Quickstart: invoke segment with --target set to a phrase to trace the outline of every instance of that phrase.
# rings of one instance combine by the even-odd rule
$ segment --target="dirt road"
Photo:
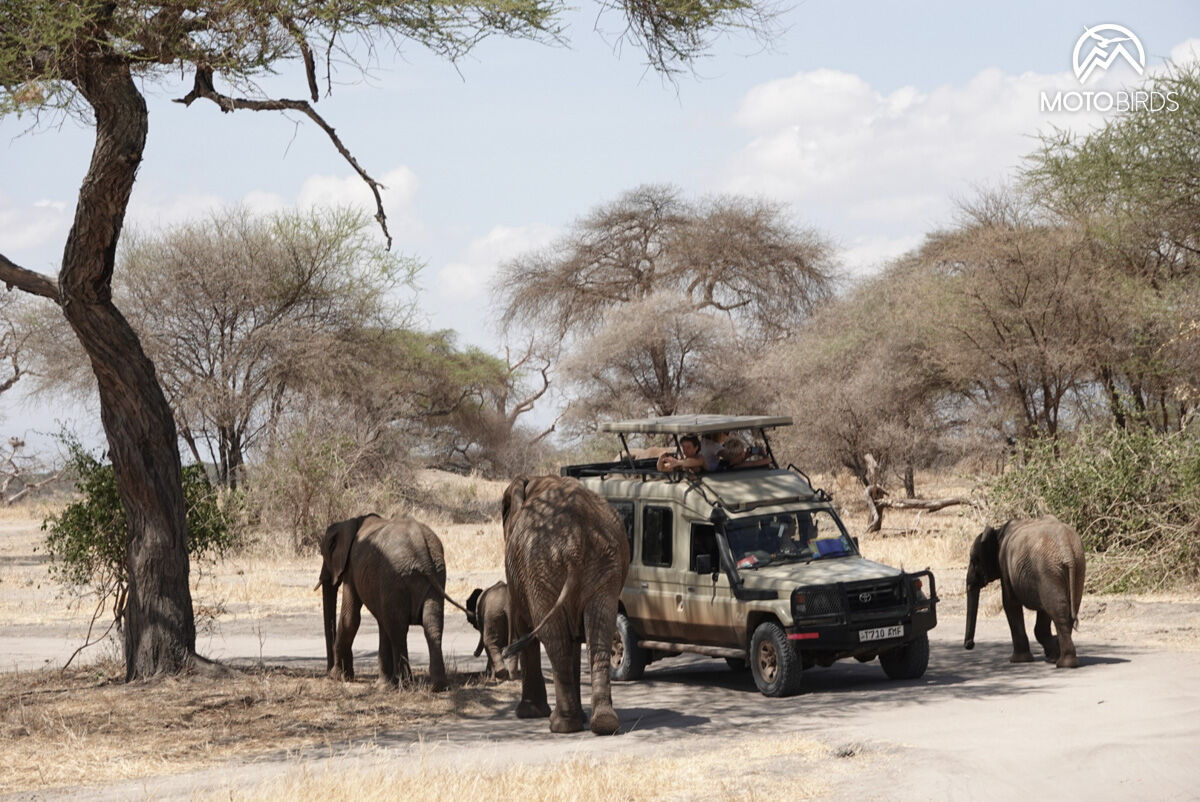
[[[822,799],[1022,799],[1065,788],[1070,796],[1098,799],[1200,800],[1200,604],[1193,600],[1143,601],[1116,598],[1086,601],[1079,645],[1082,667],[1063,671],[1043,663],[1010,665],[1008,635],[1002,614],[981,618],[975,651],[961,649],[962,599],[946,599],[934,634],[930,667],[923,680],[889,682],[876,663],[845,662],[805,672],[806,691],[798,697],[776,701],[759,695],[748,673],[731,673],[721,661],[680,657],[653,664],[641,681],[615,684],[614,699],[625,726],[618,737],[551,736],[544,721],[520,721],[506,712],[418,732],[389,735],[366,754],[306,756],[309,772],[330,761],[366,768],[419,758],[427,765],[443,762],[484,767],[547,761],[575,755],[710,756],[730,740],[800,736],[828,745],[825,758],[789,757],[743,781],[764,785],[751,791],[755,799],[785,795],[789,784],[818,784]],[[316,667],[324,663],[316,609],[311,616],[224,625],[221,637],[207,641],[207,654],[227,659]],[[72,798],[194,797],[233,783],[242,787],[278,776],[296,765],[289,759],[74,792]],[[476,637],[458,615],[448,616],[447,657],[460,670],[478,670],[483,660],[471,657]],[[681,789],[681,798],[717,798],[716,789]],[[409,649],[418,662],[424,654],[424,641],[416,630]],[[358,645],[373,645],[374,634],[365,618]],[[13,631],[4,630],[0,648],[14,649]],[[365,647],[358,654],[365,671],[374,655]],[[45,643],[28,649],[45,658]]]

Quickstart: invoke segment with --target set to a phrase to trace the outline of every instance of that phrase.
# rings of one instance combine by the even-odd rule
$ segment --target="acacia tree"
[[[274,431],[291,394],[317,381],[332,365],[352,358],[352,351],[366,350],[392,329],[405,326],[406,310],[388,294],[402,286],[411,286],[419,265],[386,252],[371,236],[365,215],[347,210],[255,216],[238,207],[157,235],[132,237],[123,250],[116,290],[157,369],[183,438],[196,461],[214,464],[220,483],[236,488],[247,454]]]
[[[87,354],[98,385],[102,419],[129,528],[129,592],[124,648],[127,679],[178,670],[195,663],[195,628],[189,588],[181,472],[174,420],[151,363],[134,331],[113,301],[111,286],[118,240],[147,137],[148,110],[141,87],[179,71],[194,73],[193,87],[180,102],[211,101],[227,112],[241,109],[301,112],[319,126],[375,193],[378,222],[387,230],[378,184],[359,164],[314,106],[319,94],[316,54],[343,57],[359,42],[410,40],[455,59],[491,33],[547,40],[559,35],[555,20],[564,5],[556,0],[473,0],[464,4],[359,2],[264,3],[241,1],[196,4],[39,0],[11,0],[0,5],[0,110],[70,108],[89,118],[96,135],[92,158],[81,187],[57,280],[21,267],[0,254],[0,281],[56,303]],[[696,2],[626,0],[617,4],[629,20],[628,34],[643,47],[652,65],[667,71],[704,51],[710,31],[762,21],[751,0],[700,0]],[[290,60],[302,62],[311,101],[237,96],[218,89],[218,78],[244,87]]]
[[[1112,118],[1104,127],[1082,136],[1062,131],[1043,138],[1042,147],[1031,156],[1024,177],[1040,203],[1065,224],[1080,228],[1087,237],[1092,260],[1121,281],[1121,302],[1108,305],[1118,319],[1107,318],[1096,337],[1112,344],[1096,366],[1096,377],[1113,419],[1119,425],[1147,424],[1165,431],[1181,427],[1200,400],[1200,360],[1196,359],[1200,313],[1200,153],[1195,136],[1200,127],[1200,64],[1174,66],[1150,79],[1144,89],[1171,97],[1178,108],[1158,113],[1139,107]]]
[[[550,343],[567,343],[566,374],[583,388],[583,407],[576,406],[576,416],[587,420],[597,414],[674,414],[684,408],[711,408],[721,396],[722,367],[746,363],[728,355],[790,336],[818,302],[832,293],[831,245],[815,231],[792,225],[783,206],[754,198],[723,196],[699,202],[686,201],[678,189],[668,186],[642,186],[591,212],[549,248],[522,256],[504,266],[496,287],[505,327],[539,329]]]

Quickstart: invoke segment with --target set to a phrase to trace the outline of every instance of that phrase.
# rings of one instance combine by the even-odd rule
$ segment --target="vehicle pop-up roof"
[[[792,425],[793,421],[790,416],[740,416],[704,414],[700,415],[678,415],[600,423],[600,431],[622,434],[640,433],[651,434],[701,434],[714,432],[771,428]]]
[[[699,415],[677,415],[600,423],[599,431],[617,434],[622,444],[622,456],[617,462],[595,463],[584,465],[565,466],[562,470],[563,474],[572,476],[595,475],[604,475],[612,473],[657,473],[653,460],[634,460],[626,440],[629,434],[672,435],[677,447],[680,436],[686,434],[701,435],[714,432],[730,432],[748,430],[757,431],[762,439],[772,466],[778,466],[766,436],[767,429],[790,425],[794,422],[790,416],[742,416],[703,414]]]

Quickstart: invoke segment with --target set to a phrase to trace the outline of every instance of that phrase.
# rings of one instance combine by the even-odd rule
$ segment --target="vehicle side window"
[[[673,518],[670,508],[647,506],[643,508],[642,547],[642,564],[650,566],[670,566],[672,562]]]
[[[634,542],[634,505],[632,502],[620,501],[610,501],[609,503],[618,514],[624,525],[630,548],[630,554],[633,554]]]
[[[714,569],[720,565],[715,526],[711,524],[693,523],[691,529],[691,552],[689,562],[689,570],[698,572],[697,563],[697,557],[706,554],[711,556],[710,566]]]

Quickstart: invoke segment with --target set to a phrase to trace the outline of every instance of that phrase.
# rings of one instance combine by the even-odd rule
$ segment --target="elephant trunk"
[[[323,567],[320,577],[323,599],[323,611],[324,629],[327,658],[327,672],[334,667],[334,643],[336,631],[337,599],[338,586],[333,583],[331,573]]]
[[[967,595],[966,630],[964,642],[964,648],[970,650],[974,648],[975,644],[974,639],[978,609],[980,590],[979,588],[968,588]]]

